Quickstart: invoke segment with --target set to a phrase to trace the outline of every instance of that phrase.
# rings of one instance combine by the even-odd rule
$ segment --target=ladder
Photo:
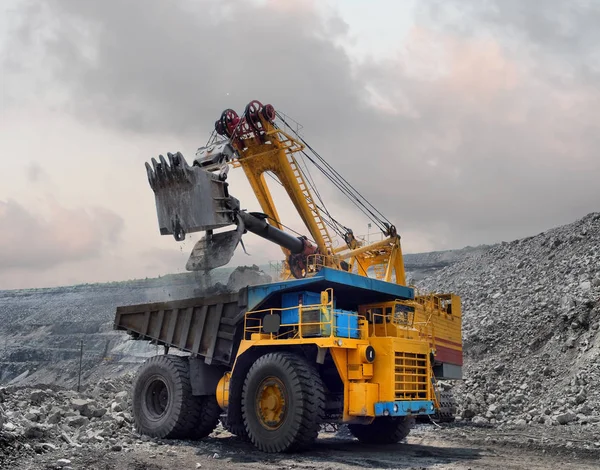
[[[307,203],[307,204],[313,215],[314,220],[317,226],[319,233],[327,248],[328,249],[333,251],[333,245],[331,237],[322,218],[319,210],[314,203],[312,195],[305,181],[301,171],[296,162],[291,152],[286,152],[289,164],[295,177],[300,190]]]

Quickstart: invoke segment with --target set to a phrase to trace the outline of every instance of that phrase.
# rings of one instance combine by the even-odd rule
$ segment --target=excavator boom
[[[286,257],[285,266],[290,275],[297,278],[316,273],[322,266],[356,272],[366,277],[373,267],[375,276],[384,280],[404,284],[405,280],[400,240],[393,225],[379,219],[385,239],[369,245],[355,237],[352,231],[331,217],[312,181],[312,177],[302,167],[296,156],[307,156],[305,149],[313,150],[297,133],[290,129],[284,130],[277,125],[276,117],[288,124],[271,105],[263,105],[255,99],[247,105],[242,116],[227,108],[215,123],[216,138],[206,146],[199,148],[191,167],[181,154],[168,154],[168,161],[162,156],[146,165],[150,185],[154,191],[160,234],[172,234],[178,242],[184,239],[187,232],[206,231],[206,236],[197,243],[186,266],[187,270],[208,270],[228,263],[246,231],[251,231],[279,245]],[[286,233],[266,181],[268,175],[281,184],[306,227],[308,237],[293,237]],[[262,209],[259,217],[241,211],[239,201],[229,194],[227,176],[230,167],[242,167]],[[322,164],[312,161],[339,188],[356,203],[359,199],[347,182],[321,159]],[[213,231],[231,225],[238,226],[229,232],[214,233]],[[335,231],[342,241],[336,245],[331,230]],[[366,212],[373,214],[371,207]]]

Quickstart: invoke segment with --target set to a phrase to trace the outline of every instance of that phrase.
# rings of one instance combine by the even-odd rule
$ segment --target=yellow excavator
[[[168,154],[168,161],[162,155],[146,164],[149,181],[154,193],[161,235],[171,234],[180,242],[188,232],[206,231],[206,235],[194,246],[186,266],[188,271],[206,271],[228,264],[245,232],[250,231],[281,246],[284,256],[279,280],[307,278],[318,274],[323,267],[355,273],[366,278],[373,278],[405,286],[406,282],[400,236],[392,223],[305,141],[290,118],[276,110],[272,105],[253,100],[247,104],[241,116],[231,108],[222,112],[206,145],[197,150],[192,167],[200,167],[204,172],[191,171],[182,153]],[[436,352],[434,368],[436,377],[450,380],[462,378],[462,339],[460,298],[454,294],[416,295],[415,300],[424,307],[417,310],[416,320],[431,323],[433,331],[432,338]],[[380,229],[380,240],[370,243],[355,236],[353,230],[336,220],[328,210],[311,173],[311,167],[320,173]],[[282,222],[266,179],[271,178],[282,186],[288,195],[310,236],[291,237]],[[227,181],[229,168],[243,168],[263,212],[247,212],[239,209],[239,202],[230,196]],[[440,401],[445,405],[439,412],[439,418],[451,418],[454,406],[451,396],[445,393]],[[217,233],[213,230],[236,224],[236,230]],[[202,178],[211,178],[211,184],[199,184]]]

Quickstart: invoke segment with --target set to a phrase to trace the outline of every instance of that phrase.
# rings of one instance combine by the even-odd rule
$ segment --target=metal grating
[[[428,362],[426,354],[421,354],[402,352],[395,352],[395,394],[396,400],[421,400],[428,399]]]

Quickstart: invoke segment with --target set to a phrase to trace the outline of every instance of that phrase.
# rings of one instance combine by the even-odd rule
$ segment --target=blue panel
[[[325,279],[320,276],[309,278],[279,282],[248,287],[248,310],[253,310],[264,300],[272,294],[281,291],[294,289],[296,290],[300,290],[307,287],[312,284]]]
[[[399,299],[414,299],[414,289],[396,284],[368,277],[329,268],[322,268],[319,275],[324,277],[328,281],[335,283],[344,284],[354,287],[391,295]]]
[[[435,409],[434,402],[432,401],[420,400],[422,401],[406,401],[384,402],[375,403],[375,416],[403,416],[410,415],[435,414]]]
[[[302,303],[302,305],[313,305],[321,303],[320,291],[319,293],[307,291],[296,291],[294,292],[288,292],[283,294],[282,297],[281,307],[286,308],[295,307]],[[291,324],[299,322],[299,313],[298,308],[281,311],[281,324]]]
[[[322,268],[317,275],[313,277],[248,287],[248,309],[251,310],[256,308],[265,300],[273,294],[281,291],[302,290],[320,291],[331,286],[334,290],[338,301],[341,301],[341,291],[346,301],[351,296],[356,304],[397,299],[414,299],[414,290],[408,287],[329,268]]]
[[[337,337],[358,339],[360,335],[358,323],[358,316],[357,312],[342,310],[334,310],[334,320],[335,330],[334,335]]]

